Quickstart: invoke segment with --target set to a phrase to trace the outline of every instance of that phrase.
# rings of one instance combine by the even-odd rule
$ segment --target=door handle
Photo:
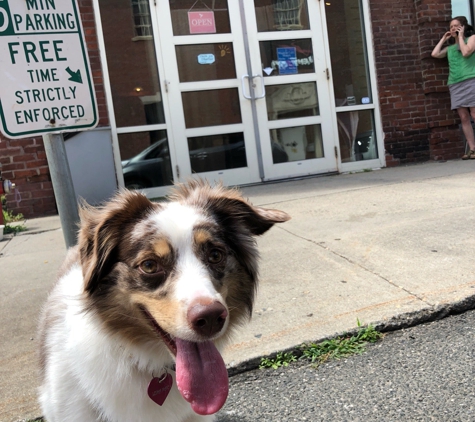
[[[242,85],[242,91],[244,98],[250,100],[253,98],[250,96],[246,95],[246,92],[244,80],[250,78],[249,75],[243,75],[241,79]]]
[[[246,94],[245,83],[244,84],[245,79],[249,79],[260,78],[261,80],[262,91],[261,95],[257,96],[254,96],[254,99],[261,99],[265,97],[267,95],[266,94],[263,75],[257,74],[251,77],[248,75],[243,75],[241,79],[242,85],[242,90],[244,98],[251,100],[253,99],[252,97]],[[255,86],[253,83],[253,88],[255,88]]]
[[[262,75],[258,74],[252,76],[253,79],[256,78],[256,77],[261,79],[262,93],[261,95],[257,96],[255,96],[255,99],[261,99],[265,97],[266,95],[265,87],[264,83],[264,79]]]

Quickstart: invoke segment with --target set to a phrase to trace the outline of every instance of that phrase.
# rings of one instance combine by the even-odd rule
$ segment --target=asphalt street
[[[254,370],[231,377],[229,400],[219,414],[217,422],[283,422],[292,421],[373,422],[437,421],[450,422],[464,422],[475,421],[475,363],[475,310],[444,319],[389,333],[380,341],[368,347],[364,354],[325,363],[316,369],[307,362],[292,363],[287,368]]]

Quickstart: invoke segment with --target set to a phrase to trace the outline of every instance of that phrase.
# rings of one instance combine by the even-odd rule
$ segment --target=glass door
[[[328,172],[337,170],[337,161],[335,147],[334,117],[329,94],[329,71],[324,46],[321,12],[322,2],[315,0],[254,0],[254,3],[244,1],[246,8],[246,17],[253,72],[263,85],[261,99],[256,101],[265,180]]]
[[[211,181],[221,180],[228,185],[248,184],[260,181],[251,107],[243,92],[243,77],[247,72],[239,5],[237,1],[217,0],[174,0],[160,3],[157,7],[161,48],[165,74],[164,82],[169,100],[172,121],[170,125],[177,153],[176,175],[180,181],[196,174]]]
[[[336,136],[333,132],[328,77],[318,0],[258,0],[252,1],[202,0],[173,0],[158,4],[158,25],[164,69],[164,81],[172,120],[169,126],[177,154],[176,175],[180,181],[195,174],[210,180],[221,180],[228,185],[248,184],[266,180],[335,171],[337,167],[334,147]],[[171,19],[159,19],[167,15]]]

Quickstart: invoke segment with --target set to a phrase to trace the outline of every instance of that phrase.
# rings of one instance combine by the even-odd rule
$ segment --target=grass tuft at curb
[[[4,228],[4,234],[9,234],[13,233],[15,235],[20,232],[27,230],[26,226],[22,223],[19,222],[23,220],[23,214],[14,214],[13,212],[6,209],[6,204],[5,195],[0,195],[0,199],[2,202],[2,210],[1,210],[5,227]]]
[[[299,360],[306,359],[310,361],[316,367],[329,360],[334,359],[338,359],[356,354],[360,354],[364,352],[368,343],[374,343],[385,336],[371,325],[363,327],[358,319],[357,321],[358,327],[356,334],[350,335],[343,335],[334,339],[327,340],[317,343],[304,344],[301,346],[298,354],[292,351],[286,352],[280,352],[274,357],[262,357],[259,369],[286,367],[292,362]]]

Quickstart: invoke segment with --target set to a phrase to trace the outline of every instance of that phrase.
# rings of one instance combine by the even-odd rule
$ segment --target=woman
[[[464,16],[457,16],[450,23],[450,30],[446,32],[432,52],[432,57],[437,58],[448,58],[449,66],[449,77],[447,83],[449,87],[451,99],[451,109],[456,109],[460,117],[464,134],[470,149],[468,153],[463,156],[462,159],[475,159],[475,138],[470,119],[471,116],[475,120],[475,53],[475,37],[473,28]],[[443,47],[446,41],[453,38],[452,45]]]

